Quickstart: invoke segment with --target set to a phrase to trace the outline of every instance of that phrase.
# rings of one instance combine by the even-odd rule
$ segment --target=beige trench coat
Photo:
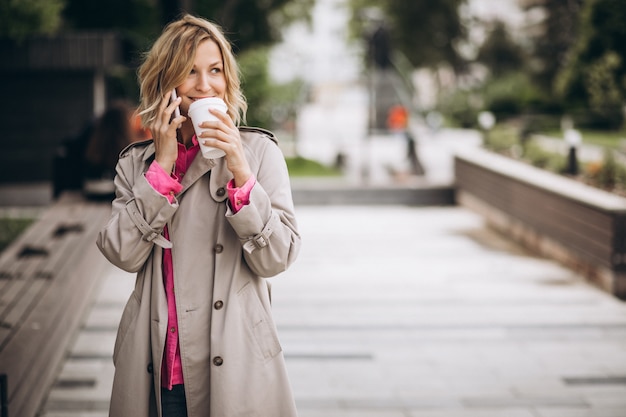
[[[123,151],[117,167],[116,192],[111,219],[98,236],[97,246],[112,263],[124,270],[137,273],[136,284],[122,315],[113,354],[115,373],[110,410],[110,417],[160,416],[160,393],[161,365],[167,328],[167,305],[162,276],[162,248],[171,246],[174,271],[180,347],[189,417],[289,417],[297,415],[274,322],[271,316],[269,286],[262,277],[271,277],[285,270],[296,258],[300,247],[286,163],[271,133],[257,129],[241,128],[241,135],[248,160],[257,179],[250,195],[250,203],[234,215],[227,204],[226,185],[232,177],[223,159],[207,160],[198,154],[182,181],[183,189],[172,204],[150,186],[144,175],[154,157],[154,145],[149,141],[133,145]],[[167,224],[169,232],[169,243],[161,234]]]

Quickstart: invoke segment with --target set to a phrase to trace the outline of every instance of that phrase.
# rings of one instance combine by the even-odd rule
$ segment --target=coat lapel
[[[185,175],[181,183],[183,187],[179,195],[183,193],[200,178],[208,172],[212,170],[216,164],[216,159],[207,159],[203,157],[199,151]]]

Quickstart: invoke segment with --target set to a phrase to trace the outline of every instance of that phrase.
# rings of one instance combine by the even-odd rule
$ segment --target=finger
[[[204,134],[200,135],[203,137],[214,137],[221,133],[228,133],[228,129],[222,122],[218,121],[211,121],[207,122],[204,122],[200,124]]]
[[[182,116],[175,117],[173,120],[172,118],[171,125],[177,126],[176,127],[178,130],[187,119],[187,117],[180,115]]]
[[[225,123],[230,126],[232,124],[232,120],[228,114],[217,109],[211,108],[209,108],[209,112],[215,116],[221,121]]]
[[[179,106],[181,99],[179,96],[177,99],[176,99],[164,108],[162,112],[163,121],[169,123],[172,118],[173,113],[177,106]]]
[[[177,106],[179,106],[182,100],[179,96],[175,100],[170,103],[169,104],[166,109],[166,110],[170,112],[170,114],[173,113],[173,112]]]
[[[150,128],[153,132],[157,131],[161,131],[160,130],[162,123],[162,118],[163,113],[164,113],[167,106],[167,104],[171,95],[171,92],[167,92],[164,96],[159,104],[158,109],[158,113],[161,117],[157,116],[150,127]]]
[[[162,112],[165,110],[168,105],[169,101],[170,103],[171,91],[168,91],[163,97],[159,106],[159,111]]]
[[[219,141],[225,141],[225,136],[221,130],[213,127],[201,126],[204,130],[200,133],[200,138],[207,139],[215,139]]]

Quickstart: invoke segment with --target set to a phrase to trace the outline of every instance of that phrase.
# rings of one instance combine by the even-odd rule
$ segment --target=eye
[[[219,68],[216,67],[211,69],[211,73],[216,74],[221,73],[223,69]]]

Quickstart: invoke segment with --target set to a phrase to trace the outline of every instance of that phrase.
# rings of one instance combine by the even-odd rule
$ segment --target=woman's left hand
[[[227,163],[227,167],[233,174],[236,188],[244,185],[248,179],[252,176],[252,172],[246,158],[240,135],[239,130],[234,124],[232,120],[227,114],[217,110],[210,109],[209,111],[219,119],[216,121],[210,121],[204,122],[199,126],[206,129],[198,139],[199,143],[201,140],[207,146],[218,148],[224,151],[226,155],[224,157]]]

